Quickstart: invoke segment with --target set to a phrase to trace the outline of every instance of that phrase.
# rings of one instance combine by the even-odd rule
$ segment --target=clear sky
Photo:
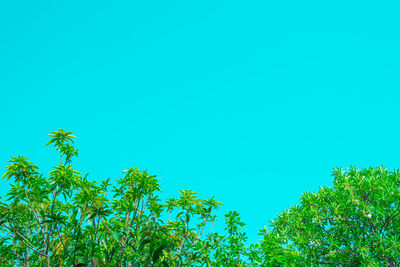
[[[57,162],[56,154],[45,145],[48,133],[62,128],[77,135],[80,155],[74,164],[75,168],[96,180],[121,177],[121,171],[133,166],[160,176],[164,197],[177,197],[180,189],[191,189],[204,199],[213,196],[224,203],[223,213],[233,210],[239,211],[247,225],[250,241],[257,241],[257,232],[282,210],[298,203],[302,191],[317,191],[319,186],[332,184],[331,171],[334,167],[356,165],[360,167],[383,165],[391,169],[400,167],[399,157],[400,21],[400,6],[398,1],[237,1],[233,0],[105,1],[0,1],[0,167],[3,171],[11,155],[26,155],[47,173]],[[0,181],[0,194],[6,193],[7,183]]]

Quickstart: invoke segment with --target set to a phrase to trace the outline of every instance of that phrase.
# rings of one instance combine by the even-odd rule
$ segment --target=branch
[[[122,266],[123,260],[123,254],[127,243],[129,238],[130,231],[132,228],[134,221],[136,217],[137,212],[137,208],[136,208],[130,225],[126,234],[125,240],[123,241],[122,246],[120,260],[120,266]],[[139,215],[138,220],[140,220],[141,216],[144,211],[145,207],[146,207],[149,200],[151,196],[151,192],[144,203],[142,201],[142,208],[139,212]],[[137,226],[137,230],[138,230],[139,224],[138,222]],[[139,201],[138,203],[138,208],[139,206]]]
[[[91,266],[94,266],[94,262],[93,258],[94,254],[94,250],[96,242],[99,226],[100,224],[100,220],[98,215],[97,225],[96,227],[94,239],[92,247],[91,260]],[[95,220],[94,221],[95,223]]]
[[[47,266],[49,266],[49,257],[48,255],[50,242],[52,230],[53,224],[53,222],[50,223],[49,231],[47,235],[45,246],[45,252],[46,256]],[[52,219],[54,207],[55,206],[55,202],[59,194],[59,192],[54,191],[53,194],[53,200],[50,212],[50,216]]]
[[[194,246],[200,239],[202,235],[207,223],[206,219],[208,218],[204,217],[203,222],[204,224],[202,228],[198,238],[196,240],[188,249],[194,247]],[[211,215],[213,211],[214,210],[212,210],[209,215],[211,216]],[[186,249],[182,251],[183,252],[187,251],[186,250]],[[212,229],[211,230],[212,232]]]
[[[82,210],[81,215],[80,221],[78,227],[79,227],[78,230],[78,234],[75,244],[74,255],[73,262],[75,265],[76,258],[76,254],[78,253],[76,253],[81,233],[81,226],[83,222],[84,218],[84,214],[82,209],[81,212]],[[76,232],[75,230],[75,232],[74,235]]]
[[[58,226],[56,224],[56,228],[58,236],[61,241],[64,251],[65,255],[66,253],[67,255],[71,262],[71,260],[72,260],[69,252],[67,246],[66,248],[63,240],[60,234]]]
[[[400,203],[399,203],[395,211],[388,217],[387,218],[384,223],[380,230],[380,234],[382,234],[383,229],[385,228],[394,217],[396,214],[396,213],[400,208]]]
[[[27,199],[28,204],[31,208],[33,210],[34,216],[38,223],[41,229],[43,238],[43,241],[45,244],[46,240],[44,228],[41,221],[40,221],[38,217],[37,212],[34,208],[29,199],[27,191],[26,184],[24,186],[25,190],[25,194]]]
[[[5,228],[11,235],[10,231],[12,231],[23,239],[24,240],[19,240],[36,253],[40,255],[44,256],[46,255],[40,252],[33,248],[35,247],[21,234],[17,231],[14,227],[11,229],[5,225],[4,226]]]

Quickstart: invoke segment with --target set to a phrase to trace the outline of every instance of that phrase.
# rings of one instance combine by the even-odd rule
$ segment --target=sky
[[[56,152],[44,145],[49,139],[46,135],[60,128],[75,133],[80,154],[72,165],[93,180],[121,178],[123,170],[133,167],[147,170],[161,178],[162,197],[178,197],[180,189],[194,190],[202,198],[214,197],[224,204],[219,215],[237,209],[245,223],[250,243],[258,240],[257,233],[283,210],[299,203],[300,195],[306,191],[316,192],[320,186],[330,186],[332,182],[331,170],[337,166],[362,168],[382,165],[392,170],[400,167],[399,150],[400,45],[399,18],[400,5],[398,1],[255,1],[218,0],[122,1],[43,1],[0,1],[0,169],[3,174],[11,156],[24,155],[40,167],[41,172],[48,173],[58,162]],[[0,180],[0,195],[4,195],[9,187],[5,180]],[[221,216],[217,228],[223,230],[223,220]]]

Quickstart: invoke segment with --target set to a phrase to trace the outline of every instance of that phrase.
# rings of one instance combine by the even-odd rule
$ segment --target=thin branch
[[[384,223],[380,230],[380,234],[382,234],[383,229],[385,228],[394,217],[399,209],[400,209],[400,203],[399,203],[395,211],[388,217],[387,218]]]
[[[60,234],[59,229],[56,223],[56,228],[58,236],[61,241],[64,251],[65,255],[66,253],[67,255],[70,260],[71,262],[72,260],[72,259],[67,247],[65,246],[64,241]]]
[[[95,246],[98,232],[99,227],[100,223],[100,220],[98,215],[96,230],[95,231],[94,241],[93,242],[91,256],[91,266],[94,266],[94,258],[93,260]],[[94,219],[94,223],[96,222]]]
[[[134,215],[132,219],[131,223],[126,234],[125,240],[123,241],[122,246],[120,260],[120,266],[122,266],[123,260],[123,254],[127,243],[129,238],[129,235],[136,217],[137,211],[137,209],[135,209]],[[144,211],[145,206],[146,207],[149,200],[151,196],[151,193],[150,193],[147,198],[145,202],[142,201],[142,209],[139,211],[139,215],[138,220],[140,220],[141,216]],[[139,222],[137,225],[137,229],[138,231]],[[138,207],[139,205],[139,203],[140,199],[138,202]]]
[[[28,203],[32,210],[36,220],[38,223],[41,229],[43,238],[43,241],[45,244],[46,240],[45,233],[43,225],[41,221],[38,217],[37,212],[31,203],[29,198],[28,195],[26,185],[26,183],[24,187],[25,189],[25,193],[27,200]]]
[[[19,241],[23,243],[36,253],[40,255],[44,256],[46,255],[40,252],[33,248],[35,247],[21,234],[17,231],[14,227],[11,229],[5,225],[4,224],[5,229],[11,234],[10,230],[11,231],[13,232],[22,238],[22,239],[24,239]]]

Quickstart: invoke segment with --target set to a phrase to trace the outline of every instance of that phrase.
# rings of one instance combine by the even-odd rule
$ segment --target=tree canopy
[[[383,167],[361,169],[353,167],[345,171],[340,167],[333,170],[334,181],[332,187],[321,187],[317,193],[305,192],[301,197],[301,204],[292,207],[280,213],[276,219],[271,222],[272,231],[262,230],[263,238],[261,242],[262,251],[268,253],[263,256],[273,262],[284,264],[293,263],[302,264],[311,263],[315,265],[337,265],[342,266],[349,265],[353,266],[362,264],[396,266],[400,265],[400,221],[399,217],[400,201],[400,182],[398,169],[392,172]]]
[[[383,167],[360,169],[353,167],[346,170],[339,168],[333,170],[333,186],[321,187],[317,193],[306,192],[301,195],[300,203],[280,213],[270,226],[259,230],[260,242],[248,245],[244,224],[238,212],[232,211],[224,215],[225,223],[225,233],[217,233],[213,229],[217,217],[214,213],[222,203],[214,199],[201,199],[192,190],[181,190],[179,199],[167,198],[164,202],[160,198],[160,187],[158,178],[144,170],[130,168],[124,171],[122,177],[113,182],[109,180],[93,181],[73,168],[72,161],[79,153],[74,144],[75,135],[61,129],[49,135],[51,139],[47,144],[53,146],[60,154],[58,163],[47,176],[40,173],[38,167],[23,156],[12,157],[3,176],[11,184],[11,188],[0,204],[0,262],[2,266],[200,266],[310,266],[333,265],[342,266],[362,264],[396,266],[400,265],[400,222],[399,218],[400,200],[400,179],[398,170],[390,171]]]

